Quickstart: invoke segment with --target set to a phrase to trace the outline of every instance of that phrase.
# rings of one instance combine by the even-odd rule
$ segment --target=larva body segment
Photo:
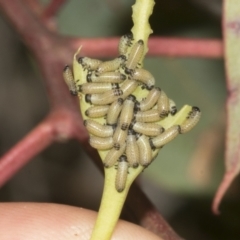
[[[117,161],[121,155],[125,152],[126,146],[126,144],[124,144],[119,148],[121,149],[117,150],[114,148],[111,149],[107,154],[103,162],[104,166],[104,167],[109,168],[113,166],[117,163]]]
[[[88,119],[89,120],[84,120],[84,124],[89,133],[94,135],[98,137],[102,137],[103,138],[113,136],[113,126],[103,125],[94,120]]]
[[[141,110],[139,111],[145,111],[151,109],[157,102],[159,98],[161,93],[161,89],[159,88],[153,88],[148,94],[146,98],[140,102],[137,102],[135,106],[135,110],[137,111]]]
[[[65,67],[63,71],[63,74],[64,80],[68,87],[71,94],[75,96],[78,95],[77,87],[76,86],[73,75],[72,71],[68,65],[66,66]]]
[[[108,150],[112,148],[113,146],[113,138],[111,137],[104,138],[95,136],[91,136],[89,140],[90,145],[94,148],[100,150]]]
[[[120,56],[121,55],[125,55],[127,53],[127,49],[132,45],[133,37],[134,36],[130,33],[128,34],[126,34],[121,37],[119,43],[118,48]]]
[[[139,111],[135,114],[135,120],[138,122],[147,122],[147,123],[151,122],[155,122],[160,120],[161,119],[158,109],[149,109],[151,110],[143,111],[145,112]]]
[[[135,69],[141,60],[142,57],[144,52],[144,44],[143,40],[138,40],[132,47],[125,65],[125,73],[128,74],[132,74],[132,73]]]
[[[115,183],[115,187],[118,192],[122,192],[125,188],[128,172],[128,164],[127,157],[125,155],[121,155],[118,161],[118,163],[116,176]]]
[[[161,91],[161,93],[157,103],[157,107],[161,118],[164,118],[168,116],[170,108],[170,105],[169,100],[165,92],[163,91]]]
[[[134,69],[136,70],[132,71],[131,75],[132,79],[133,79],[140,82],[145,85],[148,90],[150,90],[154,87],[155,83],[155,79],[152,74],[148,71],[144,69],[140,68],[138,69]]]
[[[129,95],[125,101],[124,101],[121,113],[119,119],[118,123],[121,127],[122,130],[127,130],[132,120],[134,113],[134,108],[136,97],[132,95]]]
[[[136,81],[127,79],[121,84],[120,88],[123,92],[123,96],[122,94],[121,98],[125,99],[131,94],[135,91],[138,86],[138,83]]]
[[[83,93],[84,94],[92,94],[103,93],[110,90],[117,89],[119,88],[119,85],[116,83],[85,83],[79,86],[79,91]]]
[[[86,94],[85,97],[86,102],[87,102],[94,105],[103,105],[110,104],[116,100],[120,96],[123,94],[122,90],[118,89],[115,89],[107,91],[105,93],[99,94]]]
[[[124,55],[120,55],[120,56],[114,59],[114,60],[102,62],[98,67],[95,74],[97,75],[95,76],[99,76],[104,73],[109,72],[113,72],[120,68],[126,60],[126,57]]]
[[[130,127],[136,132],[139,133],[143,134],[147,136],[157,136],[162,133],[164,132],[164,128],[160,125],[156,123],[151,123],[137,122],[133,122]]]
[[[88,108],[85,112],[85,114],[87,117],[94,118],[98,118],[103,117],[107,114],[109,109],[109,105],[105,105],[101,106],[96,106]]]
[[[121,98],[119,98],[113,102],[110,106],[108,111],[106,120],[107,124],[111,125],[115,125],[117,123],[118,117],[122,109],[123,104],[124,100]]]
[[[175,102],[171,99],[169,99],[170,114],[173,116],[177,113],[177,108]]]
[[[180,133],[185,133],[191,130],[198,122],[201,116],[201,113],[199,108],[197,107],[192,107],[192,109],[187,118],[183,123],[184,124],[180,125]]]
[[[161,134],[160,135],[150,139],[149,141],[152,149],[160,148],[177,137],[177,136],[180,132],[180,130],[181,130],[179,125],[174,125],[167,129]]]
[[[119,83],[123,82],[126,78],[126,76],[125,75],[118,72],[109,72],[103,73],[98,76],[96,76],[94,72],[93,73],[89,73],[87,76],[87,82],[104,83]]]
[[[129,130],[126,143],[126,154],[129,164],[130,167],[137,168],[139,165],[139,155],[140,157],[139,151],[135,134],[132,130]]]
[[[137,143],[139,151],[140,156],[139,157],[139,162],[142,166],[146,167],[151,163],[152,159],[152,150],[149,142],[149,138],[146,136],[141,134],[137,134]]]
[[[102,62],[101,60],[89,58],[87,57],[81,57],[77,59],[79,60],[78,61],[83,67],[83,68],[91,71],[96,70],[98,67]]]
[[[115,149],[120,149],[123,144],[125,144],[127,136],[127,132],[129,131],[123,130],[122,129],[120,125],[117,125],[117,126],[113,135],[113,141],[114,145],[113,145]]]

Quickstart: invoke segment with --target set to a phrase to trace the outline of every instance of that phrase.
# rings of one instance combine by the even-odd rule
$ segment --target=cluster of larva
[[[144,43],[142,39],[134,42],[133,35],[129,34],[124,36],[120,39],[119,48],[120,56],[113,60],[103,62],[99,60],[82,57],[78,58],[78,63],[82,65],[83,69],[87,71],[87,75],[85,83],[79,85],[75,82],[70,68],[67,65],[64,70],[64,78],[69,87],[70,91],[73,95],[78,95],[79,92],[85,96],[85,101],[91,105],[85,112],[86,120],[83,122],[90,134],[90,145],[95,148],[102,151],[108,151],[103,162],[105,168],[117,167],[115,186],[117,191],[120,192],[124,191],[129,168],[136,168],[140,165],[146,167],[151,163],[154,157],[153,152],[172,140],[179,134],[187,132],[195,126],[200,117],[200,109],[194,106],[185,121],[182,125],[174,125],[167,129],[162,128],[160,122],[170,114],[175,115],[177,111],[175,104],[161,89],[155,86],[155,80],[152,74],[148,71],[139,67],[144,51]],[[142,99],[135,95],[137,88],[148,92],[146,97]],[[99,123],[98,118],[104,118],[105,124]]]

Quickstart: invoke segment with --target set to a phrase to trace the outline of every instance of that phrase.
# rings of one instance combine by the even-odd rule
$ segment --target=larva
[[[135,120],[138,122],[155,122],[160,120],[161,119],[158,109],[149,109],[151,110],[143,111],[145,112],[139,111],[136,113],[135,114]]]
[[[125,80],[126,80],[126,76],[125,75],[118,72],[109,72],[103,73],[98,76],[96,76],[94,72],[89,72],[87,76],[87,81],[89,82],[93,82],[100,83],[98,82],[107,83],[120,83]]]
[[[124,130],[122,130],[120,125],[118,125],[115,130],[114,134],[113,135],[113,143],[114,145],[112,146],[116,149],[120,149],[122,145],[126,142],[127,134],[128,131]]]
[[[96,105],[104,105],[109,104],[115,101],[118,97],[122,95],[123,93],[121,89],[115,89],[107,91],[105,93],[99,94],[86,94],[85,97],[85,101],[91,104]]]
[[[199,120],[201,116],[201,113],[199,108],[197,107],[192,107],[192,109],[189,114],[187,118],[183,123],[184,124],[180,125],[180,133],[185,133],[189,131],[196,125]]]
[[[114,60],[102,62],[98,67],[96,70],[96,76],[98,76],[106,72],[112,72],[116,70],[121,67],[124,62],[126,61],[126,57],[124,55],[120,55],[120,56],[114,59]]]
[[[111,137],[104,138],[95,136],[90,136],[89,142],[92,147],[99,150],[107,150],[112,148],[113,146],[113,138]]]
[[[84,69],[90,70],[93,71],[91,70],[96,70],[98,67],[102,62],[101,60],[88,58],[89,57],[80,57],[79,59],[78,57],[78,62],[82,65]]]
[[[126,79],[122,84],[120,87],[120,88],[123,92],[123,95],[120,97],[124,99],[128,96],[133,93],[136,88],[138,87],[138,83],[136,81],[132,80]]]
[[[113,102],[110,106],[107,114],[106,120],[107,124],[111,125],[115,125],[117,123],[118,117],[122,109],[123,104],[124,100],[121,98],[119,98]]]
[[[127,157],[124,155],[123,155],[119,157],[116,176],[115,183],[115,187],[118,192],[122,192],[125,188],[128,172],[128,164]]]
[[[149,142],[152,149],[160,148],[166,144],[174,139],[180,133],[180,129],[181,130],[179,125],[174,125],[167,129],[161,134],[153,138],[150,138]]]
[[[149,138],[147,136],[140,134],[136,134],[137,138],[137,143],[139,151],[140,156],[139,157],[139,162],[142,166],[146,167],[151,163],[152,159],[152,150],[149,142]]]
[[[161,118],[164,118],[168,116],[170,108],[170,105],[169,100],[165,92],[163,91],[161,91],[161,93],[157,103],[157,107]]]
[[[132,120],[134,112],[134,108],[136,97],[132,95],[129,95],[125,101],[124,101],[121,113],[119,119],[118,123],[121,127],[122,130],[126,130],[129,126]]]
[[[68,65],[64,67],[63,73],[64,81],[65,81],[68,87],[71,94],[76,96],[78,93],[76,85],[74,79],[72,71]]]
[[[124,153],[126,148],[126,144],[124,144],[119,148],[121,149],[117,150],[114,148],[111,149],[107,154],[103,162],[104,166],[104,167],[108,168],[112,167],[116,163],[120,156]]]
[[[129,164],[130,167],[137,168],[139,164],[139,155],[140,157],[139,151],[135,134],[133,130],[129,130],[128,133],[126,144],[126,154]]]
[[[129,34],[123,35],[120,39],[118,47],[119,53],[121,55],[125,55],[127,51],[128,47],[130,47],[132,43],[133,39],[133,36],[130,32]]]
[[[135,132],[143,134],[147,136],[157,136],[162,133],[164,132],[164,128],[160,125],[156,123],[151,123],[135,122],[134,120],[130,126]]]
[[[89,119],[88,120],[84,120],[84,124],[89,133],[94,135],[98,137],[102,137],[103,138],[113,136],[113,128],[112,126],[104,125],[101,124],[96,121]]]
[[[155,88],[153,88],[149,93],[145,99],[140,102],[137,102],[135,105],[135,110],[137,111],[141,110],[139,111],[145,111],[151,109],[157,102],[159,98],[161,93],[161,89],[157,87]]]
[[[132,74],[132,73],[137,66],[139,62],[140,62],[144,52],[144,44],[143,40],[138,40],[133,46],[131,50],[125,65],[125,73],[128,74]]]
[[[173,117],[177,112],[177,108],[175,102],[171,99],[169,99],[170,113]]]
[[[85,83],[81,85],[79,85],[79,91],[83,93],[84,94],[90,94],[103,93],[109,90],[117,89],[119,88],[119,84],[115,83]]]
[[[152,74],[148,71],[144,69],[140,68],[138,69],[136,69],[131,72],[131,77],[135,80],[139,81],[145,85],[148,90],[150,90],[154,87],[155,83],[155,79]]]
[[[99,118],[104,116],[108,113],[109,107],[109,105],[105,105],[101,106],[96,106],[88,108],[85,112],[85,114],[87,117],[94,118]]]

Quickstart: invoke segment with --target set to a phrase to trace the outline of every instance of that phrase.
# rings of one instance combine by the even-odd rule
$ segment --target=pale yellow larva
[[[110,104],[120,97],[123,93],[121,89],[114,89],[112,90],[106,91],[105,93],[99,94],[86,94],[85,97],[86,102],[87,102],[94,105],[105,105]]]
[[[175,138],[177,137],[177,136],[180,132],[180,126],[178,125],[174,125],[164,131],[163,133],[153,138],[149,138],[151,139],[149,141],[152,149],[160,148],[164,146],[166,144],[171,141]]]
[[[201,116],[201,113],[199,108],[197,107],[192,107],[192,109],[189,114],[187,118],[183,123],[184,124],[180,125],[180,133],[185,133],[191,130],[198,122]]]
[[[126,183],[128,172],[128,164],[127,157],[125,155],[121,155],[118,161],[118,163],[116,176],[115,183],[115,187],[118,192],[122,192],[125,189]]]
[[[102,137],[103,138],[113,136],[113,126],[103,125],[94,120],[90,119],[86,119],[88,120],[84,120],[84,124],[89,133],[98,137]]]
[[[88,82],[103,83],[120,83],[127,79],[125,75],[118,72],[109,72],[103,73],[98,76],[96,76],[94,72],[90,72],[87,76],[87,80]]]
[[[68,65],[66,66],[65,67],[63,71],[63,76],[64,80],[66,83],[68,87],[71,94],[76,96],[78,93],[76,85],[74,79],[72,71]]]
[[[152,150],[149,142],[149,138],[147,136],[140,134],[136,134],[137,138],[137,143],[139,151],[140,156],[139,157],[139,162],[142,166],[146,167],[151,163],[152,159]]]
[[[113,146],[113,138],[111,137],[104,138],[95,136],[91,135],[93,136],[90,136],[89,142],[92,147],[99,150],[108,150],[112,148]]]
[[[144,69],[140,68],[139,69],[135,69],[134,72],[133,70],[131,76],[133,79],[138,81],[145,85],[148,90],[150,90],[154,87],[155,83],[155,79],[152,74],[148,71]]]
[[[115,164],[121,155],[125,152],[126,146],[126,144],[124,144],[119,148],[121,149],[117,150],[114,148],[111,149],[107,154],[103,162],[104,166],[104,167],[109,168],[115,165]]]
[[[134,108],[136,97],[132,95],[129,95],[125,101],[124,101],[121,113],[119,118],[118,123],[121,127],[122,130],[127,130],[132,120],[134,113]]]
[[[164,91],[161,91],[161,93],[157,103],[157,107],[161,118],[163,118],[167,117],[169,113],[170,107],[169,99]]]
[[[131,45],[133,40],[133,36],[132,33],[128,33],[130,34],[126,34],[121,37],[119,43],[118,48],[120,56],[121,55],[125,55],[127,51],[127,50]]]
[[[85,112],[85,114],[87,117],[94,118],[99,118],[104,116],[108,113],[109,107],[109,105],[105,105],[101,106],[96,106],[88,108]]]
[[[135,134],[133,130],[129,130],[128,132],[126,144],[126,154],[129,164],[130,167],[137,168],[139,165],[139,155],[140,157],[139,151]]]
[[[121,84],[120,89],[123,91],[123,95],[120,97],[124,99],[126,98],[131,94],[132,94],[137,87],[138,87],[138,83],[136,81],[127,79]]]
[[[136,103],[135,106],[135,110],[138,111],[145,111],[151,109],[157,102],[159,98],[161,93],[161,89],[157,87],[155,88],[153,88],[148,94],[146,98],[141,101]]]
[[[117,123],[118,117],[122,109],[123,104],[124,100],[121,98],[119,98],[113,102],[110,106],[107,114],[106,120],[107,124],[111,125],[115,125]]]
[[[158,109],[151,109],[146,111],[141,112],[143,111],[137,111],[139,112],[135,113],[135,118],[137,122],[155,122],[160,120],[161,119]]]
[[[120,68],[126,60],[126,57],[124,55],[120,55],[120,56],[112,60],[103,62],[99,65],[95,72],[96,76],[100,76],[102,74],[106,72],[112,72]]]
[[[132,74],[132,73],[135,69],[141,60],[142,57],[144,52],[144,44],[143,40],[138,40],[132,47],[125,65],[125,73],[128,74]]]
[[[83,67],[83,68],[91,71],[96,70],[98,67],[102,62],[101,60],[88,58],[89,57],[81,57],[77,59],[79,60],[78,61]]]
[[[85,83],[81,85],[79,85],[79,91],[83,93],[84,94],[92,94],[103,93],[109,90],[117,89],[119,88],[119,84],[115,83]]]
[[[130,126],[135,132],[143,134],[147,136],[157,136],[162,133],[164,132],[164,128],[160,125],[156,123],[150,123],[138,122],[134,121]]]
[[[175,102],[171,99],[169,99],[170,113],[172,116],[176,114],[177,112],[177,108]]]
[[[114,143],[113,147],[116,149],[120,149],[123,144],[125,144],[127,136],[128,131],[126,130],[122,130],[120,125],[117,125],[117,126],[114,132],[113,137],[113,143]]]

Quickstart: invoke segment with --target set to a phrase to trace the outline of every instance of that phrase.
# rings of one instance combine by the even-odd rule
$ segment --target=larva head
[[[118,158],[118,162],[128,162],[127,159],[126,155],[121,155],[119,159]]]
[[[85,96],[85,100],[86,102],[91,104],[91,94],[86,94]]]
[[[92,82],[92,77],[91,79],[92,73],[90,71],[87,75],[87,82]]]

